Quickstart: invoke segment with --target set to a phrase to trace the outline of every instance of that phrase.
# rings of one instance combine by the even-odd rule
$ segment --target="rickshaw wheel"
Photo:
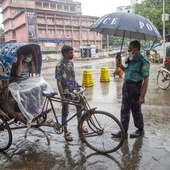
[[[11,146],[12,142],[12,135],[11,130],[6,120],[1,116],[0,117],[0,151],[6,150]]]

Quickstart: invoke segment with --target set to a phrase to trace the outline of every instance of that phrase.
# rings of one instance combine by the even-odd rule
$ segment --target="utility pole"
[[[165,0],[163,0],[163,14],[162,18],[163,22],[163,61],[164,63],[166,53],[165,48]]]
[[[107,35],[107,50],[109,50],[109,35]]]

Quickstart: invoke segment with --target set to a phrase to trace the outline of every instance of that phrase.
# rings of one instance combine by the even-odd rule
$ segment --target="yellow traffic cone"
[[[108,67],[103,67],[101,68],[100,77],[100,82],[110,82],[110,78],[109,71]]]
[[[82,85],[85,87],[89,87],[93,86],[93,76],[91,70],[84,70],[83,73]]]

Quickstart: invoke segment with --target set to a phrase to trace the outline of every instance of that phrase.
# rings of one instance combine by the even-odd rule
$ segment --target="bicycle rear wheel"
[[[122,126],[117,118],[111,114],[107,112],[103,111],[91,111],[89,112],[84,114],[80,120],[79,122],[78,129],[80,139],[89,147],[93,150],[102,153],[110,153],[115,151],[119,149],[122,145],[124,141],[125,137],[124,131]],[[121,138],[119,139],[113,138],[111,134],[112,133],[117,133],[119,130],[121,133]],[[83,131],[83,127],[85,127],[88,129],[88,133],[84,133]]]
[[[7,149],[11,146],[12,142],[12,135],[11,130],[6,120],[1,116],[0,117],[0,151],[6,150]]]
[[[164,90],[166,90],[170,85],[170,75],[167,71],[163,70],[159,71],[159,72],[157,76],[157,83],[160,88]]]

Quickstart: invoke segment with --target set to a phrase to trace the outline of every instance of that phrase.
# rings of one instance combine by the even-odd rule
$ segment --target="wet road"
[[[28,135],[27,139],[24,138],[25,129],[17,130],[13,131],[13,142],[10,148],[5,152],[0,154],[0,169],[13,170],[13,169],[20,170],[79,170],[117,170],[121,169],[126,170],[145,170],[143,169],[152,170],[161,170],[159,169],[170,170],[170,102],[169,98],[170,94],[170,88],[165,91],[158,88],[156,81],[157,72],[162,65],[157,64],[151,64],[151,73],[149,83],[149,87],[146,98],[146,103],[142,106],[143,110],[145,125],[145,136],[137,139],[127,139],[119,150],[113,153],[106,155],[96,153],[80,142],[77,136],[76,119],[69,123],[69,127],[73,137],[73,142],[68,143],[63,139],[63,134],[59,135],[54,132],[52,128],[44,128],[44,130],[48,132],[48,136],[51,144],[47,146],[47,141],[43,134],[37,130],[31,130]],[[113,114],[118,118],[119,117],[121,98],[121,90],[123,79],[117,77],[113,79],[112,73],[114,69],[114,58],[107,58],[109,59],[75,61],[75,67],[77,78],[77,80],[81,85],[83,70],[91,68],[94,80],[94,86],[86,88],[85,96],[86,96],[91,106],[96,107],[100,110],[104,110]],[[55,62],[50,62],[48,63],[43,63],[42,75],[56,91],[56,82],[54,78]],[[109,67],[110,78],[110,82],[106,83],[100,83],[100,69],[104,66]],[[131,116],[129,131],[129,134],[135,130]],[[60,104],[56,104],[55,107],[58,112],[58,115],[60,119]],[[72,113],[75,108],[71,108]]]

